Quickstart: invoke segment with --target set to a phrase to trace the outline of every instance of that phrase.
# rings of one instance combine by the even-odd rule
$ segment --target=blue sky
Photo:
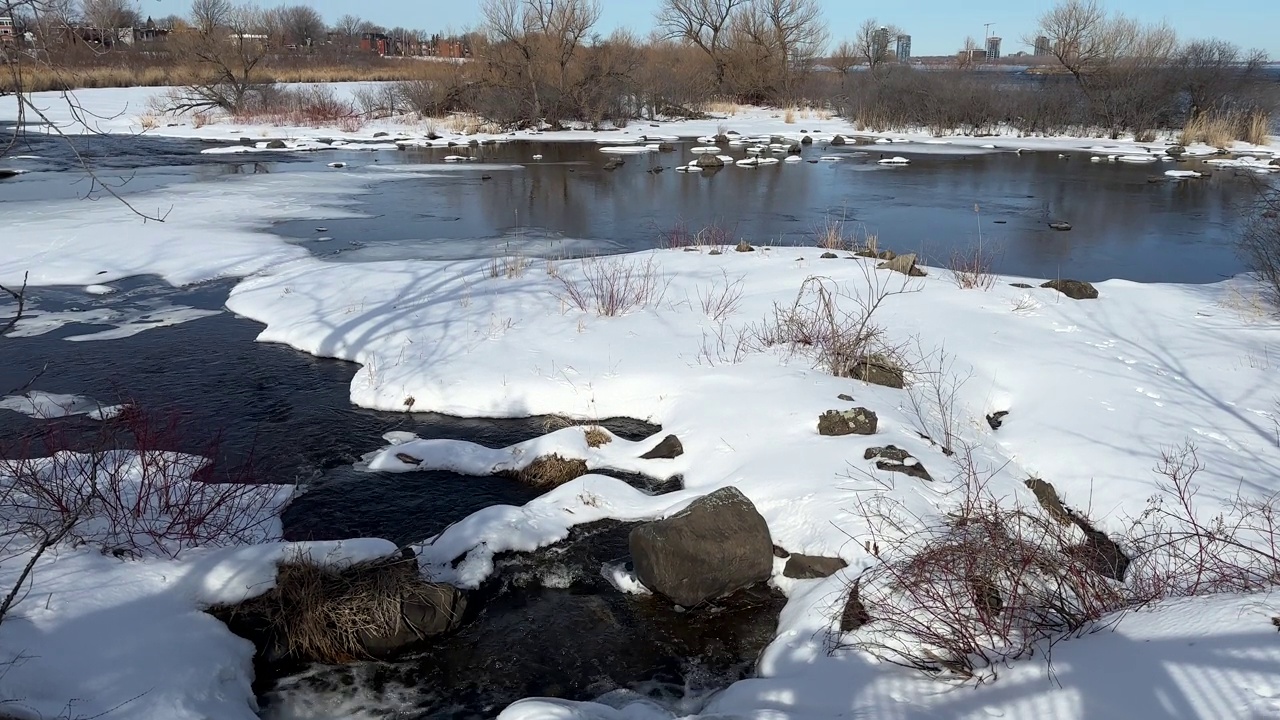
[[[897,3],[857,0],[821,0],[834,42],[852,35],[854,28],[869,16],[904,27],[912,36],[915,55],[949,54],[961,46],[966,35],[982,38],[985,23],[994,23],[992,32],[1005,38],[1005,52],[1017,52],[1020,39],[1033,30],[1039,13],[1053,4],[1048,0],[915,0]],[[1219,37],[1248,48],[1259,47],[1269,52],[1273,59],[1280,60],[1280,0],[1110,0],[1106,6],[1148,21],[1167,20],[1182,37]],[[471,29],[479,24],[481,0],[307,0],[259,0],[259,5],[310,4],[330,21],[350,12],[382,25],[419,28],[429,32]],[[606,33],[617,27],[626,27],[644,36],[652,28],[654,12],[660,0],[600,0],[603,10],[601,30]],[[186,14],[190,0],[139,0],[144,15]]]

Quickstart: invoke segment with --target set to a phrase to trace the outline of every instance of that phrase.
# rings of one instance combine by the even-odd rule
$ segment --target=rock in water
[[[878,416],[867,408],[857,407],[846,411],[830,410],[822,414],[818,419],[817,428],[820,435],[829,436],[841,436],[853,434],[862,435],[871,435],[876,432],[878,425]]]
[[[1064,232],[1069,231],[1073,228],[1070,223],[1063,221],[1049,222],[1049,226],[1052,230]]]
[[[705,153],[699,155],[695,162],[696,166],[704,168],[718,167],[723,167],[725,163],[720,157],[712,153]]]
[[[1049,281],[1041,285],[1042,288],[1049,288],[1057,290],[1063,294],[1075,300],[1094,299],[1098,298],[1099,294],[1095,287],[1091,284],[1084,281],[1072,280],[1067,279],[1065,280],[1055,280]]]
[[[767,524],[751,502],[736,487],[726,487],[698,499],[684,510],[668,518],[636,527],[630,532],[629,545],[637,578],[651,590],[684,607],[692,607],[768,579],[773,567],[773,546]]]

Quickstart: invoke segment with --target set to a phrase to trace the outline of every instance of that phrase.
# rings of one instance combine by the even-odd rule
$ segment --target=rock
[[[755,248],[753,247],[747,242],[744,240],[739,242],[735,248],[735,251],[741,253],[750,252],[754,252]]]
[[[727,134],[721,133],[714,136],[714,144],[722,146],[726,146],[730,143],[730,139]]]
[[[844,375],[875,385],[899,389],[905,388],[905,379],[903,371],[896,363],[881,355],[874,354],[861,357],[855,363]]]
[[[819,434],[824,436],[867,435],[875,434],[878,427],[878,418],[875,413],[865,408],[857,407],[847,411],[828,410],[819,417],[817,427]]]
[[[864,453],[864,460],[877,459],[876,467],[881,470],[901,473],[927,481],[933,481],[932,477],[920,462],[906,451],[893,445],[889,445],[885,447],[875,447],[867,449]]]
[[[877,259],[889,261],[896,259],[896,254],[891,250],[876,251],[869,248],[862,248],[854,251],[855,256],[871,259]]]
[[[1098,298],[1098,293],[1095,287],[1088,282],[1065,279],[1063,280],[1053,280],[1042,284],[1041,287],[1054,289],[1075,300],[1094,299]]]
[[[1003,418],[1008,415],[1008,411],[998,411],[987,415],[986,420],[989,425],[993,430],[997,430],[1002,426]]]
[[[637,526],[630,533],[629,546],[637,578],[649,589],[683,607],[690,608],[768,579],[773,568],[773,546],[767,525],[754,506],[737,488],[730,486],[697,499],[684,510],[665,519]]]
[[[1037,501],[1054,520],[1064,525],[1074,523],[1077,515],[1065,507],[1052,483],[1033,477],[1024,481],[1025,486],[1031,490]]]
[[[811,556],[799,554],[791,554],[788,559],[783,571],[783,576],[794,579],[811,579],[828,577],[847,567],[847,563],[843,559],[818,556]]]
[[[477,147],[481,144],[478,139],[472,138],[466,143],[471,147]]]
[[[705,153],[699,155],[694,164],[698,167],[705,168],[719,168],[724,167],[724,161],[719,157],[712,153]]]
[[[722,255],[723,253],[721,250],[712,248],[708,253],[709,256],[714,255]]]
[[[1063,552],[1094,572],[1116,581],[1123,582],[1131,560],[1118,544],[1113,541],[1103,533],[1090,527],[1086,532],[1087,538],[1084,543],[1066,548]]]
[[[792,155],[798,155],[802,153],[802,149],[801,145],[797,143],[793,143],[788,146],[787,150],[787,154]]]
[[[856,580],[850,587],[848,596],[840,620],[840,632],[850,632],[858,629],[871,621],[871,617],[860,599],[860,595],[858,582]]]
[[[551,454],[536,459],[519,471],[501,473],[533,487],[543,489],[554,488],[590,472],[585,461],[577,458],[567,459],[557,454]]]
[[[925,276],[925,272],[916,266],[916,255],[913,253],[907,253],[882,262],[877,265],[877,269],[886,269],[914,277],[920,277]]]
[[[254,146],[256,143],[252,138],[246,137],[239,137],[239,144],[246,146]]]
[[[285,141],[277,139],[276,140],[272,140],[266,143],[265,147],[269,149],[283,149],[287,147]]]
[[[14,178],[23,173],[18,170],[4,168],[0,168],[0,179],[7,179]]]
[[[395,453],[395,457],[401,462],[408,465],[419,465],[423,464],[421,459],[402,452]]]
[[[813,137],[810,135],[806,135],[800,139],[801,145],[811,145],[813,142]]]
[[[612,171],[624,165],[625,161],[620,158],[611,158],[604,164],[603,169],[607,171]]]
[[[456,628],[465,611],[466,597],[463,592],[451,586],[440,584],[434,584],[401,601],[401,625],[398,629],[387,632],[377,633],[362,629],[358,633],[359,641],[368,653],[374,657],[388,657],[399,653],[431,637],[444,634]]]
[[[652,449],[642,455],[640,459],[672,459],[678,457],[684,453],[681,441],[674,435],[667,435]]]
[[[1184,155],[1186,151],[1184,147],[1178,145],[1174,145],[1166,150],[1166,154],[1176,158]]]
[[[820,257],[820,259],[834,259],[838,258],[837,254],[830,252],[824,252]]]
[[[665,169],[664,167],[659,165],[660,166],[654,166],[648,171],[655,174],[663,172]]]
[[[379,131],[374,133],[372,137],[377,138],[385,137],[389,136],[389,133],[384,131]]]
[[[835,146],[843,146],[847,144],[846,138],[842,135],[837,135],[831,140],[830,145]]]
[[[847,394],[838,394],[837,399],[850,402],[854,401],[853,397]]]
[[[1034,287],[1030,284],[1019,282],[1011,283],[1010,286],[1015,288],[1026,289],[1031,289]]]
[[[658,152],[673,152],[676,150],[675,146],[669,143],[658,143]]]
[[[1055,221],[1048,224],[1051,230],[1064,232],[1069,231],[1073,228],[1070,223],[1063,221]]]

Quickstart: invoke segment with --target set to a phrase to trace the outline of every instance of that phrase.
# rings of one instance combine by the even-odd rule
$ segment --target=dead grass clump
[[[1271,131],[1272,119],[1271,113],[1261,108],[1219,112],[1205,112],[1188,122],[1180,137],[1180,143],[1184,145],[1200,142],[1219,148],[1227,148],[1236,140],[1258,145],[1268,145]]]
[[[372,657],[366,648],[369,638],[394,636],[412,630],[403,617],[402,603],[436,604],[440,595],[438,588],[419,577],[416,561],[399,558],[377,560],[339,568],[317,562],[308,556],[300,555],[278,566],[276,588],[233,607],[223,606],[211,609],[213,614],[234,625],[238,618],[251,618],[265,636],[272,638],[289,657],[333,664],[347,663]]]
[[[489,278],[499,278],[504,277],[511,279],[522,277],[531,263],[530,259],[526,256],[518,254],[493,258],[490,263],[488,274]]]
[[[589,470],[585,461],[577,458],[569,459],[563,457],[558,454],[552,454],[538,458],[514,474],[516,479],[532,487],[540,489],[548,489],[557,487],[588,473]]]
[[[585,438],[589,448],[598,448],[603,446],[612,442],[612,435],[602,428],[594,425],[584,429]]]
[[[846,234],[844,221],[829,218],[815,228],[815,234],[817,246],[823,249],[833,251],[843,251],[851,249],[853,242]]]
[[[789,107],[785,110],[784,117],[784,123],[789,124],[794,124],[796,121],[796,111],[794,107]]]
[[[992,271],[993,259],[989,249],[985,248],[981,242],[964,251],[958,250],[953,252],[948,266],[958,287],[962,289],[973,289],[990,290],[999,281],[999,276]]]

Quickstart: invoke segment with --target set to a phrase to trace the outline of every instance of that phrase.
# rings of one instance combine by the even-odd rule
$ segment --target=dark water
[[[956,154],[955,147],[902,144],[806,148],[805,160],[838,154],[843,161],[725,169],[711,176],[673,172],[672,167],[693,157],[684,142],[677,153],[626,156],[626,165],[612,172],[601,168],[608,157],[594,144],[521,144],[366,154],[352,160],[352,167],[434,162],[434,177],[413,177],[379,184],[360,206],[377,219],[335,219],[324,222],[326,240],[316,242],[315,222],[282,223],[274,230],[336,260],[475,257],[501,252],[560,255],[638,250],[660,246],[664,234],[680,223],[694,230],[715,223],[756,244],[813,244],[817,228],[830,219],[843,220],[849,233],[876,234],[883,247],[920,253],[930,263],[945,266],[953,252],[980,241],[999,252],[998,272],[1036,277],[1121,278],[1139,281],[1214,282],[1243,270],[1233,248],[1243,210],[1256,194],[1257,176],[1225,170],[1197,182],[1169,182],[1162,177],[1168,168],[1208,170],[1202,162],[1147,164],[1089,163],[1089,154],[1027,153]],[[443,156],[460,153],[475,155],[484,167],[441,163]],[[882,155],[910,157],[910,167],[886,167],[875,163]],[[1046,223],[1064,219],[1075,226],[1069,234],[1051,231]],[[721,148],[736,157],[746,157],[741,148]],[[518,163],[523,169],[493,168]],[[994,140],[1015,148],[1017,141]]]
[[[1231,244],[1256,181],[1226,170],[1198,183],[1147,182],[1173,165],[1091,164],[1084,153],[1061,159],[1056,153],[936,154],[936,146],[807,147],[805,161],[839,153],[841,162],[788,164],[752,169],[732,167],[710,176],[677,174],[670,168],[691,158],[684,142],[675,154],[628,156],[625,167],[608,173],[598,146],[518,143],[484,148],[299,154],[200,155],[205,143],[156,139],[86,138],[78,145],[126,194],[238,173],[316,171],[356,173],[353,182],[372,189],[357,201],[373,218],[325,220],[322,240],[314,220],[280,223],[273,230],[336,262],[412,257],[474,257],[500,252],[565,255],[650,248],[679,221],[694,229],[714,222],[755,243],[809,244],[817,225],[835,218],[899,251],[917,251],[937,264],[979,238],[1001,249],[1001,273],[1206,283],[1240,271]],[[284,516],[290,538],[335,538],[378,534],[402,543],[421,540],[475,510],[496,503],[522,504],[535,494],[509,479],[461,477],[450,473],[364,474],[351,466],[393,429],[502,447],[543,433],[541,419],[479,420],[367,411],[349,405],[348,386],[355,366],[253,341],[261,326],[225,313],[112,341],[68,342],[65,338],[101,328],[77,324],[34,338],[0,338],[0,390],[21,386],[36,375],[35,389],[89,395],[106,402],[128,397],[154,412],[180,417],[184,431],[172,448],[200,452],[218,436],[217,454],[229,467],[251,462],[264,479],[305,484],[309,489]],[[397,718],[493,716],[508,701],[534,694],[586,699],[621,687],[657,698],[676,708],[751,672],[756,654],[772,636],[781,600],[765,591],[696,613],[678,613],[659,601],[624,596],[606,585],[599,568],[625,559],[625,526],[606,525],[581,530],[557,548],[502,558],[496,578],[480,590],[470,623],[458,634],[400,662],[311,668],[282,679],[264,696],[270,713],[311,702],[321,717],[344,717],[339,708]],[[24,201],[83,196],[88,191],[73,154],[59,141],[29,135],[17,152],[39,157],[4,161],[31,172],[0,184],[0,214]],[[155,301],[219,311],[231,283],[172,289],[152,278],[134,278],[109,297],[90,297],[73,288],[33,289],[31,303],[41,311],[139,306]],[[0,438],[21,438],[45,423],[0,410]],[[873,162],[883,153],[911,156],[909,168],[882,168]],[[621,420],[610,427],[635,438],[657,429]],[[452,153],[476,154],[481,163],[444,166],[441,158]],[[1045,223],[1062,218],[1074,224],[1072,233],[1053,233]],[[325,169],[334,159],[350,164],[344,172]],[[92,423],[70,421],[86,433]]]

